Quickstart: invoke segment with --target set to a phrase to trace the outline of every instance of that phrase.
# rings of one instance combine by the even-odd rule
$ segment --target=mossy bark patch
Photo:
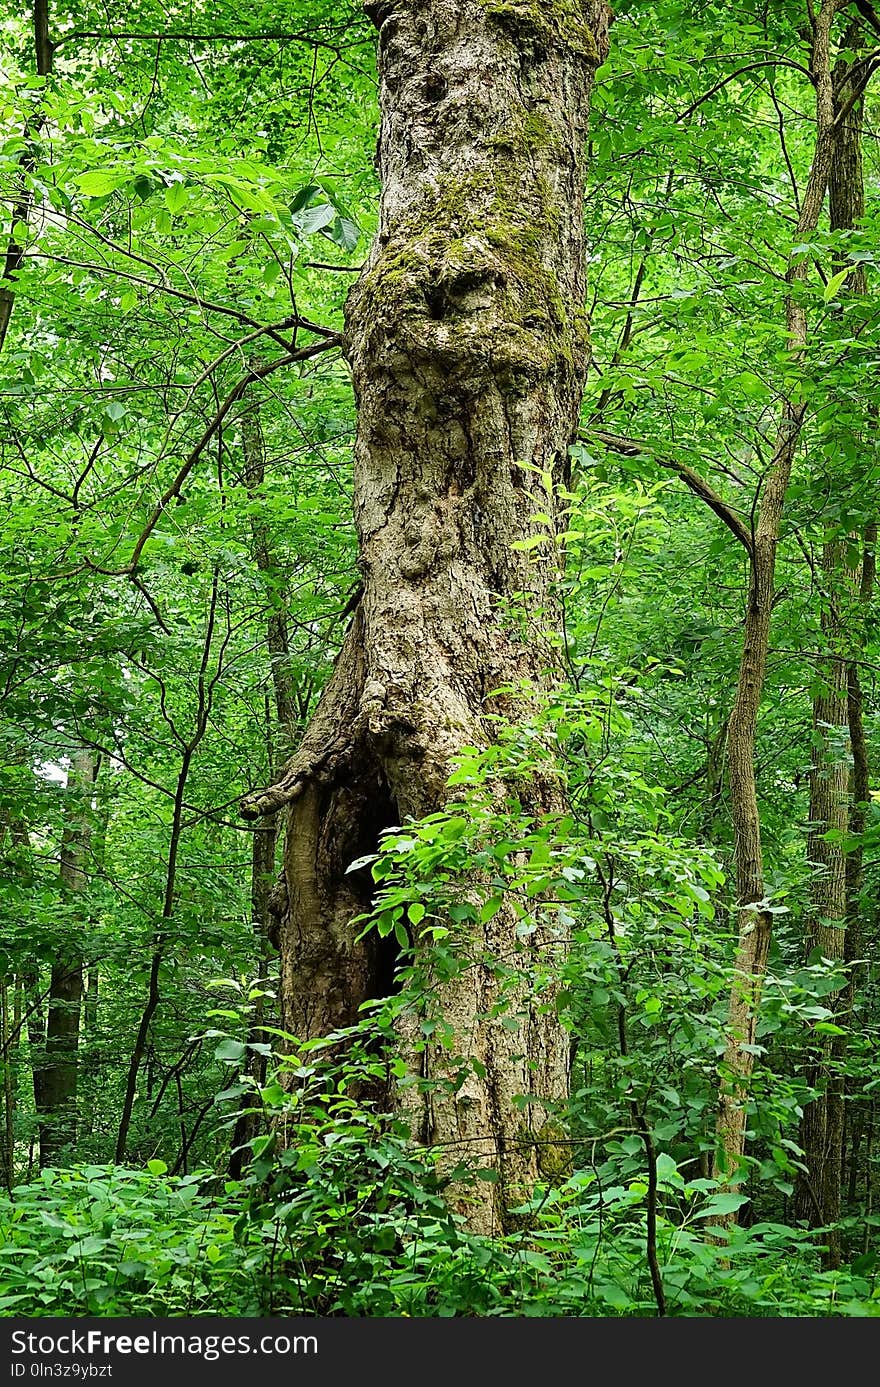
[[[576,0],[550,0],[550,4],[537,0],[485,0],[486,11],[490,18],[517,39],[528,39],[539,45],[557,48],[575,53],[592,65],[598,66],[604,58],[601,39],[596,30],[596,13],[594,7],[581,4]]]

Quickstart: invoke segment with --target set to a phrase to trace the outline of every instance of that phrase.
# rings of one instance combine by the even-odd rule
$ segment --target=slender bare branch
[[[274,361],[250,368],[230,392],[179,469],[171,483],[156,504],[134,547],[129,563],[119,569],[109,570],[100,565],[89,564],[93,570],[112,576],[132,576],[136,571],[144,548],[170,501],[178,496],[185,480],[220,427],[232,407],[241,397],[249,385],[266,377],[282,367],[311,358],[340,344],[342,338],[334,337],[297,349]]]
[[[702,476],[680,459],[665,455],[652,445],[646,442],[591,429],[586,432],[585,437],[600,443],[611,451],[628,456],[649,455],[659,466],[675,472],[694,494],[698,496],[728,528],[750,556],[752,552],[752,536],[750,530],[731,507]]]
[[[775,67],[779,66],[788,67],[798,71],[804,75],[812,82],[813,78],[808,68],[794,60],[780,57],[774,57],[749,63],[737,69],[720,80],[676,116],[675,121],[679,123],[691,115],[703,104],[732,81],[748,72],[768,67]]]

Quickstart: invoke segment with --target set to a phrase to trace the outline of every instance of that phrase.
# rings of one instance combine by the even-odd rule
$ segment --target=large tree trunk
[[[347,346],[358,408],[354,498],[363,591],[330,682],[302,743],[279,785],[244,802],[245,813],[269,812],[291,801],[284,865],[288,899],[281,923],[281,996],[284,1027],[305,1039],[353,1022],[363,1001],[388,989],[389,962],[373,937],[360,940],[351,920],[369,905],[371,882],[345,868],[375,848],[382,829],[442,809],[455,756],[492,739],[486,712],[522,711],[521,703],[489,696],[502,685],[543,684],[550,657],[544,633],[554,623],[555,546],[528,552],[511,546],[532,532],[531,516],[553,505],[538,474],[562,481],[579,413],[589,343],[584,315],[583,153],[593,71],[606,52],[607,10],[575,0],[393,0],[368,8],[379,28],[382,123],[378,153],[383,186],[380,232],[347,307]],[[524,971],[554,943],[542,926],[525,942],[516,935],[514,916],[503,910],[466,941],[472,964],[442,987],[441,1007],[455,1037],[451,1051],[431,1045],[418,1059],[422,1077],[443,1081],[464,1062],[466,1077],[454,1093],[428,1092],[411,1115],[417,1137],[494,1167],[501,1178],[467,1209],[472,1227],[490,1230],[538,1171],[543,1110],[566,1096],[568,1043],[553,1009],[530,1006],[519,1032],[487,1018],[499,989],[490,960],[521,956]],[[558,788],[533,781],[528,806],[536,814],[560,808]],[[528,631],[519,635],[511,600],[523,603]],[[521,1094],[539,1101],[523,1109]]]

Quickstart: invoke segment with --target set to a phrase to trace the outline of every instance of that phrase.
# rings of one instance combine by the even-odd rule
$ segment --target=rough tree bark
[[[361,1002],[388,990],[388,963],[372,937],[359,940],[350,920],[369,904],[371,882],[345,870],[354,859],[374,850],[382,829],[442,809],[452,762],[462,748],[490,742],[487,698],[502,685],[543,684],[550,657],[542,632],[553,622],[555,561],[510,547],[531,532],[530,517],[549,503],[534,467],[562,481],[577,423],[588,351],[583,248],[584,141],[593,71],[606,53],[608,14],[600,0],[392,0],[367,7],[379,29],[381,224],[367,264],[348,301],[346,341],[359,414],[355,458],[355,509],[363,590],[331,679],[301,745],[278,785],[246,799],[242,810],[253,816],[290,804],[285,856],[287,900],[280,917],[282,1017],[286,1029],[304,1039],[355,1021]],[[538,1175],[543,1109],[566,1096],[568,1043],[553,1010],[532,1008],[518,1033],[486,1018],[498,990],[491,958],[541,956],[553,942],[540,930],[523,946],[505,910],[467,940],[472,964],[446,986],[440,1002],[469,1073],[454,1095],[426,1094],[412,1120],[419,1139],[494,1166],[501,1179],[466,1211],[473,1228],[497,1228],[506,1204]],[[438,1044],[419,1057],[422,1075],[443,1081],[453,1061]],[[534,781],[530,806],[537,813],[560,808],[558,787]],[[505,608],[520,593],[532,628],[524,642]],[[519,1094],[539,1100],[522,1110]]]
[[[786,493],[805,412],[803,403],[786,402],[773,457],[764,480],[750,547],[749,582],[739,676],[728,728],[728,767],[735,849],[738,938],[734,977],[728,1008],[717,1130],[720,1170],[731,1174],[738,1167],[745,1150],[748,1089],[754,1067],[755,1035],[772,929],[772,914],[765,906],[762,841],[755,772],[755,744],[769,648],[776,557]],[[835,114],[830,55],[831,28],[839,0],[825,0],[815,17],[811,71],[816,90],[816,136],[812,165],[797,224],[794,245],[816,229],[825,200],[835,139]],[[786,299],[786,322],[790,352],[797,360],[807,343],[807,324],[801,288],[809,267],[804,256],[790,261],[787,277],[791,289]]]

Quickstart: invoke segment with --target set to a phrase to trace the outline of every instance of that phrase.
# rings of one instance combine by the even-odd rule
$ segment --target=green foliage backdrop
[[[810,945],[815,885],[809,794],[828,732],[813,710],[827,684],[833,621],[859,680],[868,769],[877,766],[879,649],[870,580],[876,527],[880,338],[875,282],[880,212],[876,92],[868,85],[863,103],[864,216],[844,230],[828,221],[792,243],[815,141],[809,8],[794,0],[744,7],[623,0],[594,93],[585,212],[593,357],[559,535],[540,511],[525,546],[536,564],[560,556],[562,678],[538,716],[464,759],[449,786],[449,812],[391,830],[356,869],[372,876],[373,904],[359,926],[398,939],[399,979],[343,1041],[301,1048],[278,1032],[276,960],[254,892],[254,826],[238,814],[241,797],[269,782],[312,713],[342,639],[358,582],[350,497],[355,408],[342,349],[343,303],[377,228],[375,36],[358,4],[302,0],[180,6],[51,0],[49,71],[29,6],[1,21],[0,175],[5,332],[0,358],[0,826],[4,1186],[0,1207],[0,1311],[7,1314],[880,1315],[876,1133],[878,808],[870,794],[837,837],[851,880],[845,960]],[[448,1169],[366,1096],[394,1063],[394,1014],[462,966],[461,923],[490,917],[503,900],[518,902],[526,932],[540,910],[561,915],[574,940],[557,1006],[572,1039],[572,1100],[555,1127],[544,1177],[505,1238],[477,1239],[449,1212],[448,1185],[493,1173]],[[756,765],[772,941],[748,1084],[747,1158],[732,1177],[718,1168],[716,1119],[737,923],[726,735],[740,658],[749,565],[729,519],[752,528],[785,400],[806,405],[782,528]],[[830,1087],[844,1094],[842,1201],[836,1234],[798,1207],[805,1110]],[[873,72],[880,26],[861,5],[844,6],[833,30],[835,71]],[[542,822],[490,787],[537,770],[564,778],[568,815]],[[74,1121],[39,1096],[58,1059],[50,1030],[76,1012]],[[794,293],[811,326],[804,353],[789,351],[785,303]],[[82,1002],[59,999],[71,977],[82,980]],[[426,1006],[425,1039],[445,1023]]]

